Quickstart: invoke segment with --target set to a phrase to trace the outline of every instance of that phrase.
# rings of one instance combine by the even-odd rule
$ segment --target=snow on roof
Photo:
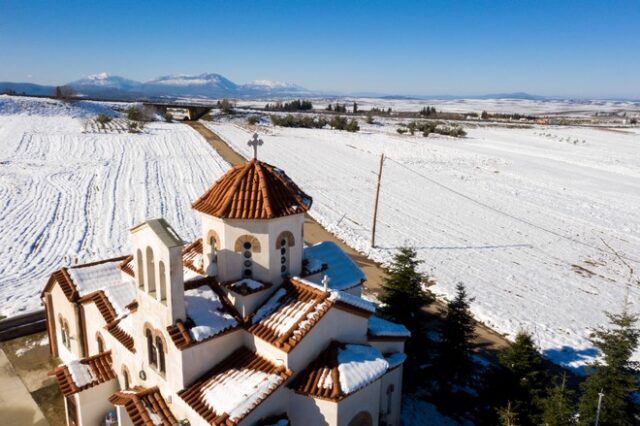
[[[80,297],[87,295],[96,291],[102,290],[114,309],[117,317],[123,317],[129,313],[127,306],[135,300],[136,294],[135,285],[133,281],[123,281],[121,270],[119,266],[121,260],[116,260],[82,266],[72,267],[67,269],[68,273],[76,288]]]
[[[330,300],[345,303],[360,309],[367,311],[371,313],[375,313],[376,307],[373,303],[366,300],[360,297],[347,293],[343,291],[331,291]]]
[[[279,308],[281,304],[282,299],[287,293],[286,289],[281,287],[268,299],[266,303],[261,306],[256,312],[252,319],[252,324],[256,324]]]
[[[339,363],[338,368],[340,380],[340,387],[345,394],[349,394],[371,383],[386,373],[389,366],[390,365],[378,349],[367,345],[348,344],[338,350],[337,358]]]
[[[208,285],[204,285],[197,288],[185,291],[185,300],[187,315],[194,321],[195,326],[189,329],[189,333],[194,340],[200,341],[218,334],[230,328],[234,327],[239,324],[234,317],[225,311],[225,309],[218,295]]]
[[[282,365],[277,365],[270,360],[257,355],[243,346],[226,358],[202,377],[188,387],[178,392],[179,396],[205,420],[211,424],[237,423],[286,380],[290,377],[291,371]]]
[[[304,258],[308,260],[307,269],[311,272],[319,270],[318,264],[325,264],[329,267],[323,273],[329,277],[329,288],[336,290],[344,290],[361,284],[366,280],[366,276],[354,261],[335,243],[331,241],[326,241],[310,246],[304,248]]]
[[[372,315],[368,321],[368,332],[370,336],[381,337],[409,337],[412,335],[404,325],[391,322],[375,315]]]
[[[222,284],[226,288],[235,292],[242,295],[247,295],[252,294],[271,287],[270,283],[263,282],[248,278],[246,278],[241,280]]]
[[[80,360],[73,360],[66,365],[73,381],[79,388],[87,385],[91,383],[96,379],[93,374],[89,365],[81,363],[80,364]]]
[[[213,384],[203,389],[203,397],[205,401],[211,409],[218,413],[228,413],[231,420],[234,421],[248,412],[253,405],[273,388],[283,381],[279,374],[269,373],[261,371],[244,368],[242,369],[231,369],[223,380]]]
[[[396,352],[386,356],[386,359],[389,365],[387,369],[391,369],[396,367],[403,363],[406,359],[407,357],[405,353],[401,352]]]
[[[305,370],[296,377],[291,386],[296,392],[315,397],[337,401],[375,381],[387,372],[390,367],[390,363],[377,348],[367,345],[332,342]],[[394,366],[401,365],[403,354],[393,355],[389,358]]]

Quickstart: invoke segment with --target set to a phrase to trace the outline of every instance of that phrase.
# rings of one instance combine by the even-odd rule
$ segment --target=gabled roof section
[[[152,230],[167,247],[172,247],[181,246],[186,243],[179,237],[177,233],[164,218],[157,218],[148,220],[130,229],[133,234],[147,227]]]
[[[54,375],[58,382],[60,389],[64,396],[68,396],[116,378],[116,374],[113,370],[112,365],[111,351],[107,351],[97,355],[82,359],[72,361],[67,364],[60,365],[48,373]]]
[[[194,241],[183,248],[183,265],[186,267],[199,274],[205,274],[203,267],[203,254],[202,237]]]
[[[395,323],[387,320],[375,315],[371,315],[368,320],[368,336],[369,340],[399,340],[403,341],[411,337],[411,333],[404,325]]]
[[[222,361],[193,384],[177,393],[182,399],[206,421],[214,425],[236,425],[278,388],[291,376],[291,372],[283,365],[277,365],[245,348],[241,348]]]
[[[392,354],[388,359],[377,349],[369,345],[353,344],[347,344],[336,342],[332,342],[327,349],[320,354],[308,367],[295,378],[290,387],[299,393],[326,400],[338,401],[372,383],[383,375],[390,369],[401,364],[405,358],[403,353]],[[388,361],[392,360],[393,364]]]
[[[326,313],[333,304],[329,298],[330,294],[319,289],[306,285],[294,279],[288,279],[275,292],[255,313],[251,319],[247,330],[254,335],[287,352],[293,349]]]
[[[260,281],[248,278],[246,278],[236,281],[231,281],[219,284],[223,287],[235,293],[240,295],[245,296],[259,292],[271,288],[272,284],[268,282]]]
[[[263,162],[254,159],[245,163],[231,168],[200,197],[191,205],[194,209],[203,213],[217,217],[231,219],[269,219],[307,212],[312,205],[312,198],[303,192],[282,170]]]
[[[109,400],[113,405],[124,406],[134,426],[171,426],[177,423],[177,421],[157,387],[151,388],[135,387],[130,390],[121,390],[112,395]]]

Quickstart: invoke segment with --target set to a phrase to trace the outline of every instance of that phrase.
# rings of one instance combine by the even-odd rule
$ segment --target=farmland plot
[[[187,240],[197,237],[200,221],[189,206],[228,166],[195,131],[183,124],[150,123],[144,134],[132,134],[115,131],[104,133],[84,133],[82,118],[95,115],[95,110],[68,110],[67,106],[53,101],[23,101],[28,108],[8,104],[8,100],[0,98],[0,110],[9,115],[0,115],[0,238],[0,314],[7,315],[40,307],[39,295],[50,273],[59,267],[122,255],[129,253],[128,229],[147,218],[165,216],[182,238]]]

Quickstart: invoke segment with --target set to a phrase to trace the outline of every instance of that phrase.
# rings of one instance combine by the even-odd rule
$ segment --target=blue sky
[[[310,1],[42,1],[0,0],[0,81],[25,81],[47,84],[60,84],[102,71],[143,81],[167,74],[217,72],[238,83],[264,79],[292,82],[314,90],[432,95],[442,94],[463,95],[520,91],[550,96],[640,98],[640,1],[543,1],[478,1]]]

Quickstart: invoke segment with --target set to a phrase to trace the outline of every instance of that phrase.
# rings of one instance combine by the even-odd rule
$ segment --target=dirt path
[[[367,276],[366,289],[375,294],[379,292],[384,274],[382,267],[378,264],[350,247],[325,229],[306,213],[304,231],[305,243],[309,245],[328,240],[335,242],[347,253],[352,257]],[[236,152],[215,133],[200,122],[185,122],[195,130],[227,161],[232,165],[243,164],[247,160]],[[477,336],[476,343],[479,350],[487,354],[490,358],[494,357],[496,351],[507,346],[509,342],[503,336],[481,323],[476,323],[476,330]],[[425,310],[436,323],[440,317],[440,313],[444,307],[444,302],[438,301]]]

